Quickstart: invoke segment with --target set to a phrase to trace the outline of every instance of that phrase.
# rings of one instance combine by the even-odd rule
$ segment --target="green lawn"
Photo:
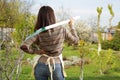
[[[92,60],[92,62],[86,65],[84,65],[84,80],[120,80],[120,61],[117,61],[118,65],[117,63],[117,66],[113,67],[112,69],[108,70],[106,74],[102,75],[101,76],[98,72],[99,70],[98,66],[94,63],[94,60]],[[27,59],[24,59],[24,61],[22,67],[22,72],[20,76],[20,79],[18,80],[27,80],[25,79],[30,80],[34,80],[34,77],[32,73],[32,66],[26,63],[25,60]],[[80,67],[78,66],[70,66],[69,68],[65,69],[67,74],[66,80],[79,80],[80,72]],[[73,47],[66,47],[66,45],[63,52],[63,56],[66,57],[75,56],[79,56],[79,52],[78,50],[74,50]],[[31,55],[27,55],[29,54],[25,55],[25,58],[29,57],[31,57]],[[120,56],[118,57],[119,59],[120,57]],[[89,57],[91,56],[86,56]]]

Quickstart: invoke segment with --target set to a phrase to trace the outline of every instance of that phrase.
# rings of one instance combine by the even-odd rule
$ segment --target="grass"
[[[100,75],[98,71],[99,69],[98,68],[98,64],[97,66],[94,60],[92,60],[92,62],[90,64],[84,65],[84,80],[120,80],[120,67],[117,66],[120,66],[120,55],[116,54],[113,55],[117,56],[116,61],[115,59],[116,64],[115,67],[111,68],[113,69],[108,70],[106,74]],[[68,77],[67,76],[66,80],[79,80],[80,74],[80,67],[78,66],[71,66],[70,68],[66,69],[66,70]],[[79,52],[72,50],[72,47],[65,47],[65,50],[63,52],[63,57],[65,53],[65,55],[70,54],[71,54],[71,56],[75,55],[79,56]],[[90,55],[89,55],[85,57],[90,57]],[[69,51],[68,53],[66,52]]]
[[[94,69],[90,70],[92,69],[87,69],[88,67],[87,65],[84,70],[84,80],[120,80],[120,76],[111,74],[107,75],[101,75],[97,73],[94,72]],[[80,71],[79,73],[79,67],[78,66],[75,66],[71,67],[71,68],[66,70],[68,74],[68,78],[67,76],[66,80],[79,80],[79,75]],[[118,73],[117,72],[117,74],[118,74]]]
[[[111,69],[112,70],[109,70],[107,74],[101,75],[98,73],[98,68],[96,64],[94,63],[94,59],[92,63],[91,61],[91,63],[84,66],[84,80],[120,80],[120,69],[119,67]],[[66,80],[79,80],[80,74],[80,67],[78,66],[70,66],[69,68],[65,69],[67,74]],[[27,64],[28,65],[23,64],[22,69],[22,74],[20,76],[20,80],[26,80],[24,79],[30,80],[34,80],[34,77],[31,72],[32,72],[32,68],[31,65]],[[69,46],[71,47],[66,47],[65,45],[63,52],[63,56],[66,57],[75,56],[79,56],[79,52],[78,50],[74,50],[73,47]],[[27,58],[29,56],[31,57],[31,55],[27,55],[25,57]],[[119,63],[118,65],[120,65]]]
[[[115,59],[116,63],[115,67],[111,68],[113,69],[108,70],[106,74],[102,75],[101,76],[98,72],[99,69],[98,66],[95,62],[93,58],[92,57],[92,62],[90,64],[84,65],[84,80],[120,80],[120,54],[116,54],[118,55],[114,54],[117,56],[116,61]],[[25,55],[23,60],[22,69],[19,80],[34,80],[34,77],[32,73],[32,64],[31,66],[28,62],[27,64],[27,60],[26,62],[27,58],[32,58],[33,56],[34,55],[26,54]],[[66,80],[79,80],[80,74],[80,66],[70,66],[70,67],[65,69],[67,74]],[[74,50],[73,47],[69,46],[71,47],[66,47],[65,45],[63,52],[63,56],[66,57],[74,56],[78,56],[80,55],[78,50]],[[86,56],[86,57],[90,58],[91,56],[90,55]],[[92,51],[91,54],[92,56]],[[15,80],[14,78],[13,80]]]
[[[94,66],[90,64],[91,65],[85,65],[84,72],[84,80],[120,80],[120,71],[118,72],[113,72],[113,71],[108,74],[102,75],[101,75],[97,72],[97,68],[94,67],[96,66]],[[68,69],[66,69],[66,70],[68,77],[67,76],[66,80],[79,80],[80,73],[80,69],[79,66],[72,66]]]
[[[80,55],[78,50],[74,50],[72,46],[66,47],[65,45],[63,51],[63,56],[66,57],[75,56],[79,56]]]
[[[98,73],[97,72],[97,68],[95,68],[95,66],[91,64],[87,65],[85,65],[84,72],[84,80],[120,80],[120,70],[116,72],[113,72],[116,70],[112,70],[109,74],[101,75]],[[80,67],[78,66],[71,66],[70,68],[66,69],[65,68],[67,75],[66,80],[79,80],[80,74]],[[34,80],[34,77],[32,73],[30,72],[32,72],[32,68],[31,65],[24,65],[22,66],[23,68],[21,76],[20,74],[20,79],[18,80],[27,80],[25,79],[30,80]]]
[[[34,76],[32,72],[34,72],[32,70],[32,66],[28,64],[27,65],[23,65],[22,68],[22,72],[20,76],[20,79],[18,80],[34,80]]]

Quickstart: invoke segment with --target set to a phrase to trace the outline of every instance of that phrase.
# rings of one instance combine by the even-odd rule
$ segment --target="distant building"
[[[108,28],[103,31],[105,32],[102,32],[103,41],[104,40],[111,40],[112,39],[115,32],[115,30],[113,29]]]
[[[10,40],[10,37],[11,33],[15,30],[13,28],[0,28],[0,40]]]
[[[102,38],[102,40],[112,40],[114,33],[115,35],[115,30],[114,29],[106,28],[105,30],[101,32]],[[97,33],[93,33],[92,36],[92,41],[93,43],[97,43],[98,41],[98,34]]]

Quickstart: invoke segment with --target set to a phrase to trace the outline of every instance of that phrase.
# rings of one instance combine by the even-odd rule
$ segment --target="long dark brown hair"
[[[56,21],[54,11],[50,6],[42,6],[39,11],[36,24],[35,27],[34,31],[35,29],[35,31],[39,29],[40,28],[50,25],[56,23]]]

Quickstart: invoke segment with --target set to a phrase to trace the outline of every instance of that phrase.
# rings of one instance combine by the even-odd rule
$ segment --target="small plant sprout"
[[[103,8],[101,7],[97,7],[98,17],[97,23],[98,29],[98,50],[97,54],[98,52],[98,57],[100,66],[101,66],[101,62],[100,58],[101,46],[101,42],[102,38],[101,37],[100,24],[100,18],[102,11]],[[102,72],[101,67],[100,68],[100,74],[102,74]]]
[[[112,25],[111,24],[114,17],[114,11],[113,13],[112,5],[108,4],[108,8],[111,16],[109,19],[109,27],[108,31],[109,29],[108,34],[108,40],[111,40],[112,38],[110,31],[112,27]]]
[[[98,57],[101,50],[101,39],[102,41],[101,37],[100,26],[100,18],[102,11],[102,7],[98,8],[100,7],[97,7],[98,17],[97,23],[98,29]]]
[[[89,52],[89,48],[86,43],[82,40],[80,40],[79,45],[80,59],[81,57],[80,64],[80,80],[83,80],[83,74],[84,70],[83,72],[84,68],[84,61],[85,63],[84,59],[85,55],[87,55]]]

